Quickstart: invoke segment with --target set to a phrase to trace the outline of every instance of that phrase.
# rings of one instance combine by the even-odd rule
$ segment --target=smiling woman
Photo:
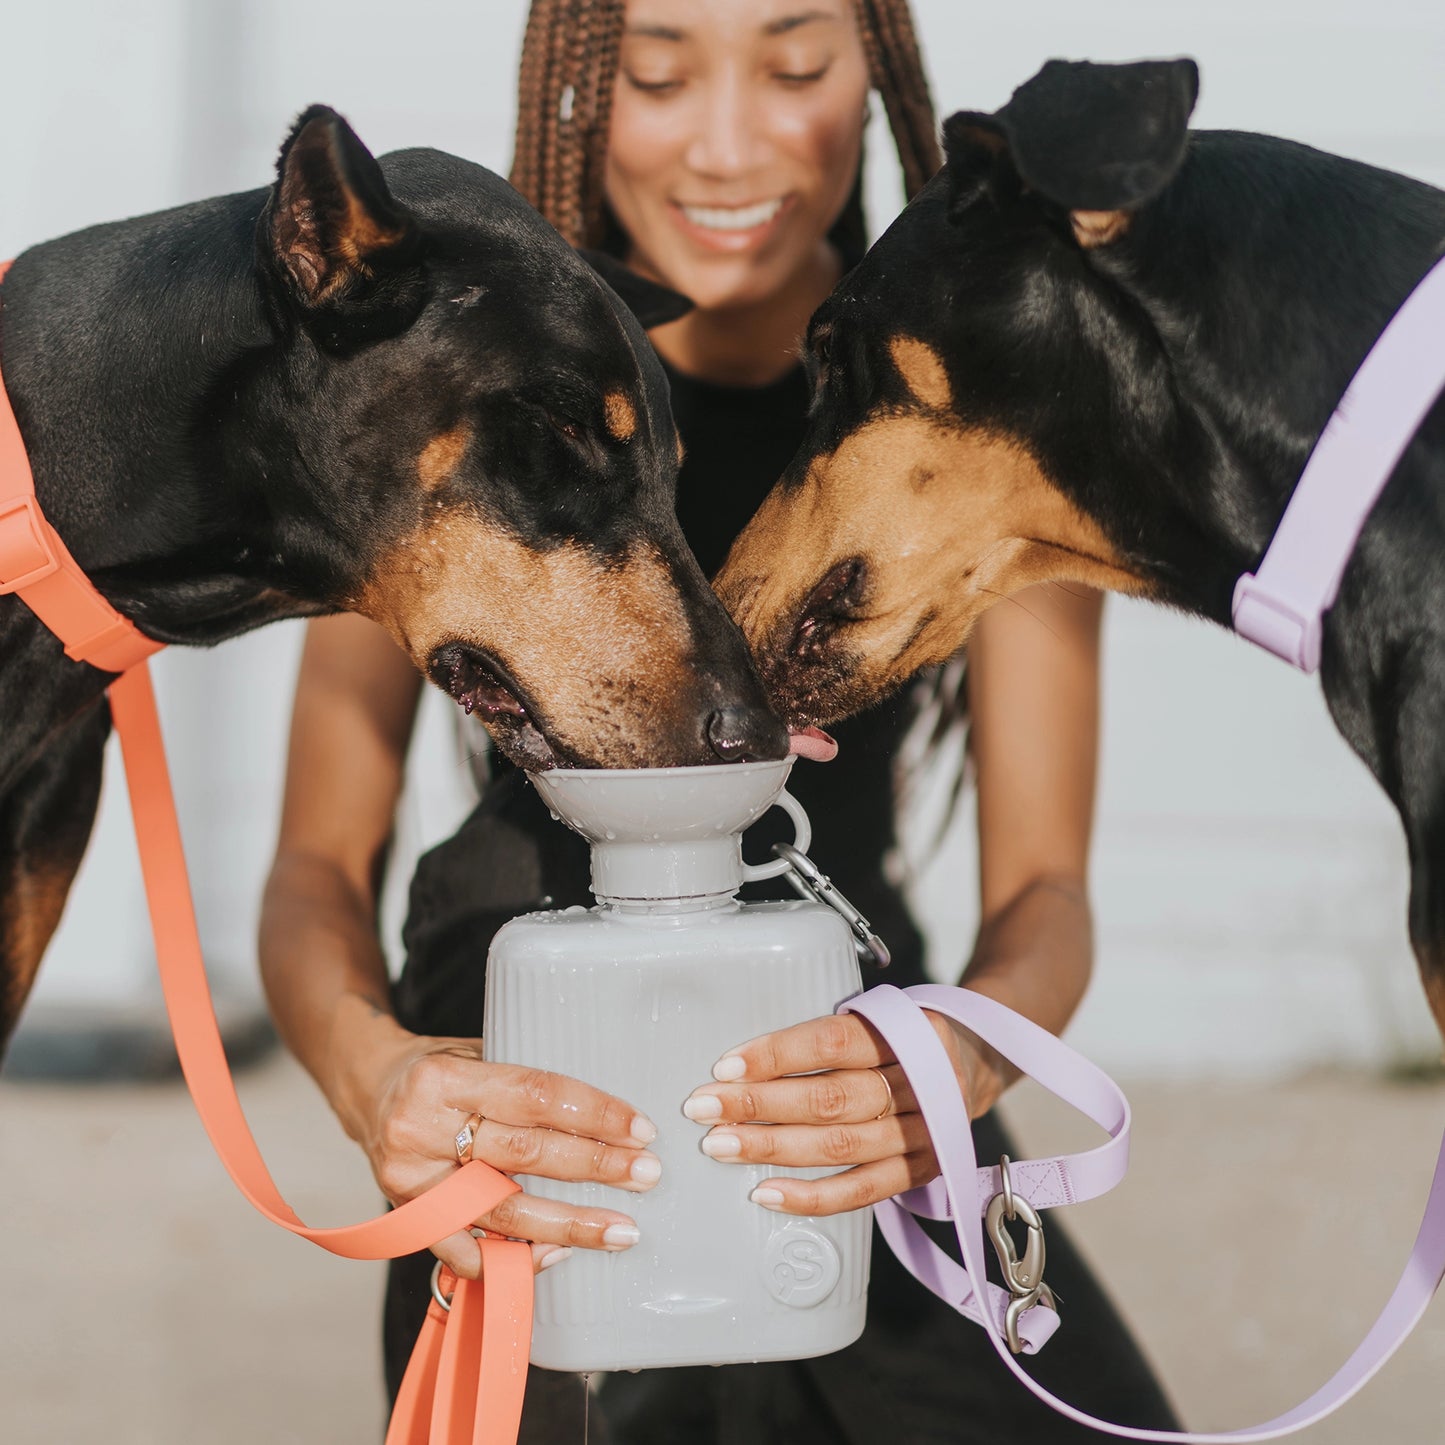
[[[422,859],[412,884],[405,968],[392,988],[374,938],[375,902],[416,694],[403,660],[369,625],[343,617],[314,623],[298,692],[286,821],[265,914],[262,966],[282,1032],[317,1077],[392,1200],[409,1199],[456,1167],[459,1133],[471,1155],[512,1173],[601,1185],[582,1208],[523,1191],[479,1224],[533,1242],[539,1268],[562,1267],[571,1249],[647,1248],[626,1199],[665,1183],[688,1119],[723,1191],[742,1188],[736,1164],[833,1169],[815,1182],[773,1176],[748,1199],[776,1215],[824,1215],[873,1203],[937,1175],[928,1135],[897,1066],[856,1020],[818,1019],[696,1065],[698,1087],[670,1120],[650,1120],[584,1082],[495,1065],[480,1055],[487,945],[516,913],[589,903],[587,845],[554,823],[522,772],[495,758],[479,806],[459,832]],[[648,322],[682,452],[675,465],[677,519],[704,572],[711,576],[802,442],[812,386],[797,353],[808,319],[866,250],[860,178],[869,93],[886,107],[911,198],[940,164],[936,130],[909,12],[899,0],[535,0],[524,45],[513,183],[571,243],[602,252],[617,291],[659,283],[691,298],[692,310]],[[970,655],[968,692],[979,791],[982,927],[962,973],[966,983],[1057,1031],[1077,1005],[1091,966],[1085,874],[1093,790],[1097,691],[1098,599],[1057,593],[984,620]],[[861,1445],[1018,1439],[1063,1445],[1083,1432],[1024,1397],[995,1367],[984,1335],[920,1289],[883,1248],[875,1250],[864,1336],[834,1356],[754,1366],[609,1375],[591,1415],[592,1439],[638,1445]],[[897,763],[918,717],[907,697],[842,724],[836,761],[794,771],[790,784],[816,825],[820,861],[893,949],[889,983],[924,982],[923,941],[893,867]],[[1041,1375],[1074,1401],[1141,1425],[1167,1426],[1171,1417],[1138,1352],[1068,1241],[1050,1227],[1049,1276],[1068,1303],[1069,1326],[1040,1361]],[[596,407],[595,426],[560,394],[532,416],[489,414],[475,444],[495,471],[511,449],[543,444],[566,467],[585,449],[628,458],[659,419],[627,388]],[[644,577],[619,572],[618,587],[579,597],[587,659],[532,607],[524,580],[506,589],[517,628],[508,645],[565,693],[585,663],[627,656],[608,633],[645,599]],[[989,1109],[1010,1080],[1005,1064],[961,1030],[938,1024],[987,1158],[1011,1149]],[[431,1298],[429,1254],[393,1264],[386,1309],[387,1374],[394,1390]],[[524,1441],[577,1439],[586,1387],[574,1377],[536,1370],[529,1385]],[[461,659],[451,688],[517,753],[516,693],[503,671]],[[463,1233],[433,1249],[460,1274],[476,1274],[478,1246]],[[545,395],[556,348],[536,347],[526,386]],[[618,718],[605,697],[590,715],[599,738],[613,735]],[[460,559],[479,573],[506,563],[505,546]],[[917,356],[910,370],[923,397],[940,383]],[[856,578],[834,578],[831,606],[849,606]]]

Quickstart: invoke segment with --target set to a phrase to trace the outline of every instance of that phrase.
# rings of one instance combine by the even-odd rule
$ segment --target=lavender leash
[[[903,990],[883,984],[840,1006],[867,1019],[888,1042],[904,1071],[929,1130],[941,1168],[940,1180],[875,1206],[879,1227],[904,1266],[939,1297],[984,1327],[1001,1359],[1037,1398],[1073,1421],[1124,1439],[1201,1444],[1274,1439],[1303,1429],[1337,1410],[1378,1371],[1418,1323],[1445,1274],[1445,1139],[1416,1242],[1400,1281],[1378,1319],[1344,1367],[1301,1405],[1259,1426],[1223,1433],[1173,1432],[1122,1426],[1090,1415],[1059,1399],[1023,1371],[1007,1341],[1007,1312],[1025,1296],[987,1284],[981,1306],[973,1281],[984,1280],[982,1217],[1001,1196],[1001,1171],[978,1168],[968,1115],[948,1055],[923,1010],[944,1014],[969,1028],[1026,1073],[1109,1132],[1109,1142],[1087,1153],[1009,1166],[1012,1195],[1038,1210],[1099,1195],[1120,1181],[1126,1168],[1130,1115],[1123,1093],[1102,1071],[1045,1030],[973,990],[924,984]],[[1058,1327],[1060,1316],[1038,1299],[1015,1322],[1021,1353],[1034,1353]],[[923,1233],[914,1216],[953,1219],[964,1262],[961,1268]]]

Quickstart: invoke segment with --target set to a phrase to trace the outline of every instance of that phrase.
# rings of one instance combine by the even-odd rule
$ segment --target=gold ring
[[[883,1107],[871,1122],[876,1122],[882,1119],[892,1111],[894,1104],[894,1097],[891,1085],[881,1067],[875,1066],[870,1071],[876,1073],[884,1085],[887,1097]]]
[[[468,1116],[463,1126],[454,1137],[453,1141],[459,1165],[470,1161],[477,1131],[485,1117],[479,1112],[474,1112]]]

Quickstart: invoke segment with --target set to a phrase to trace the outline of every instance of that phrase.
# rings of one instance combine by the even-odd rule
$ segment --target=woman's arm
[[[1031,590],[985,614],[969,646],[971,741],[978,768],[981,926],[962,982],[1058,1033],[1080,1001],[1092,966],[1091,924],[1085,889],[1096,771],[1100,597],[1050,586]],[[689,1117],[714,1125],[702,1147],[721,1160],[793,1167],[851,1165],[840,1173],[815,1181],[771,1179],[765,1207],[801,1215],[825,1215],[871,1204],[936,1177],[939,1168],[915,1101],[887,1045],[857,1015],[815,1020],[753,1040],[719,1061],[714,1077],[739,1082],[704,1085],[684,1105]],[[988,1111],[1015,1073],[967,1029],[935,1014],[933,1023],[949,1051],[972,1117]]]
[[[414,1197],[457,1168],[453,1137],[471,1112],[484,1115],[471,1155],[505,1171],[606,1183],[636,1192],[652,1187],[661,1171],[655,1156],[643,1151],[656,1129],[623,1101],[560,1075],[483,1061],[479,1039],[417,1037],[403,1028],[391,1012],[388,975],[376,931],[377,896],[420,684],[408,660],[383,632],[363,619],[345,616],[310,623],[297,688],[280,841],[264,898],[260,935],[261,973],[279,1032],[324,1092],[348,1133],[365,1148],[382,1191],[395,1203]],[[511,1195],[476,1225],[538,1242],[539,1265],[561,1255],[542,1245],[624,1249],[638,1238],[632,1219],[618,1211],[576,1208],[526,1195]],[[433,1248],[460,1275],[475,1277],[480,1261],[475,1240],[461,1232]]]
[[[972,748],[977,767],[981,924],[960,983],[986,994],[1057,1034],[1066,1026],[1082,998],[1092,968],[1092,923],[1087,894],[1087,869],[1097,772],[1101,595],[1046,584],[994,607],[980,622],[969,648],[969,692]],[[974,1055],[967,1082],[971,1114],[976,1117],[990,1108],[1018,1071],[969,1034]]]

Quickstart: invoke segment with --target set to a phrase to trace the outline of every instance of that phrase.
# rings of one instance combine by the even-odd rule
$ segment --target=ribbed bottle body
[[[743,904],[638,918],[598,909],[535,914],[512,921],[495,936],[488,967],[485,1049],[489,1060],[538,1066],[586,1081],[631,1103],[656,1123],[663,1179],[645,1194],[532,1178],[519,1180],[528,1193],[627,1212],[640,1226],[641,1243],[617,1254],[583,1250],[538,1277],[532,1360],[545,1368],[586,1371],[799,1358],[838,1350],[858,1336],[864,1324],[871,1210],[814,1220],[776,1214],[749,1201],[749,1193],[769,1175],[816,1177],[829,1171],[783,1170],[711,1161],[699,1148],[705,1129],[682,1115],[682,1104],[724,1052],[758,1035],[828,1013],[862,987],[850,931],[834,912],[814,903]]]

